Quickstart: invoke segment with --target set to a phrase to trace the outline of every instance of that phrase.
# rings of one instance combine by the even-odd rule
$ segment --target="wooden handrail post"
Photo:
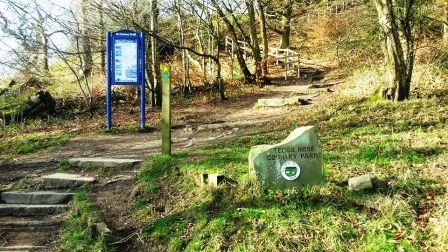
[[[301,77],[300,74],[301,76],[300,71],[300,55],[298,52],[297,57],[297,77],[300,78]]]
[[[244,53],[244,59],[247,60],[247,55],[246,44],[247,43],[243,42],[244,48],[243,47]]]
[[[279,55],[279,50],[280,49],[276,48],[276,65],[280,64],[279,63],[278,57]]]
[[[231,43],[231,56],[233,59],[234,55],[234,42],[232,38]]]
[[[285,66],[285,80],[287,80],[289,65],[289,50],[286,51]]]
[[[226,35],[225,40],[225,51],[228,52],[228,38]]]

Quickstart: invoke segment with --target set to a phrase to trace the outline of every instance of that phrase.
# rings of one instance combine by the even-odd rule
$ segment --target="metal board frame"
[[[107,77],[106,100],[106,121],[107,129],[110,130],[112,126],[112,87],[115,85],[123,85],[140,86],[140,125],[141,129],[145,129],[146,111],[145,77],[145,66],[146,62],[145,57],[145,34],[141,32],[137,32],[129,30],[122,30],[112,33],[107,33],[106,41],[107,47]],[[123,40],[135,41],[137,45],[137,82],[121,82],[115,81],[115,50],[114,50],[116,41],[120,41]]]

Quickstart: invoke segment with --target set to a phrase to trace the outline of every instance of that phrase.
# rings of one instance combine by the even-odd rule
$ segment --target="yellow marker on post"
[[[162,89],[162,154],[171,156],[171,67],[168,65],[161,65]]]

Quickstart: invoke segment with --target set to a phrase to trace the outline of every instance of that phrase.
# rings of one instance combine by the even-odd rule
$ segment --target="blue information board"
[[[112,113],[112,85],[133,85],[140,86],[141,91],[140,126],[144,130],[146,117],[145,111],[146,107],[145,86],[145,38],[144,33],[140,33],[129,30],[122,30],[112,33],[107,33],[107,82],[106,99],[107,129],[111,129]]]

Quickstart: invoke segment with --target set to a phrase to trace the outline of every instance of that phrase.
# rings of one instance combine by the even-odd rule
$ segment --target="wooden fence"
[[[277,68],[279,72],[283,72],[286,81],[288,78],[289,74],[296,77],[300,77],[300,54],[294,50],[288,49],[283,49],[275,47],[268,47],[268,55],[267,59],[268,63],[268,68]],[[236,45],[242,50],[244,60],[252,60],[253,56],[252,50],[250,46],[247,42],[238,40],[236,44],[230,37],[226,36],[225,41],[225,51],[230,54],[232,58],[236,57]],[[261,45],[260,50],[263,57],[264,55],[263,48]]]

